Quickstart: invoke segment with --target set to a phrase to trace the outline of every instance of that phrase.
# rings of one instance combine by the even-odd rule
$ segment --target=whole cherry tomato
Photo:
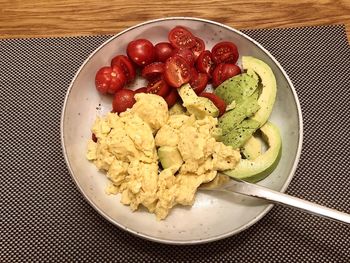
[[[145,66],[153,62],[155,58],[155,50],[153,45],[149,40],[143,39],[138,39],[133,41],[132,41],[128,44],[127,49],[127,54],[130,59],[136,64],[139,66]]]
[[[121,89],[115,93],[114,98],[112,104],[113,108],[113,112],[121,113],[122,112],[126,111],[126,109],[131,108],[135,103],[136,102],[134,96],[135,95],[134,91],[127,89]]]
[[[155,45],[155,61],[164,62],[171,56],[173,51],[173,47],[170,43],[166,42],[161,42]]]
[[[97,90],[103,94],[113,94],[117,91],[123,88],[126,83],[126,77],[123,71],[119,66],[115,65],[112,67],[103,67],[97,71],[95,78],[95,85]]]

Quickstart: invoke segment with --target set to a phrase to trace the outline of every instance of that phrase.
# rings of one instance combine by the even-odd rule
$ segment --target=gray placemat
[[[69,261],[166,262],[229,262],[350,262],[350,227],[276,205],[258,224],[235,236],[213,243],[195,246],[169,246],[146,241],[121,230],[103,219],[83,198],[71,179],[62,156],[60,141],[60,113],[67,88],[76,71],[89,54],[110,36],[104,36],[34,39],[0,40],[0,110],[1,114],[0,199],[0,262],[31,261]],[[350,213],[350,136],[350,50],[343,25],[287,29],[249,30],[243,31],[265,46],[280,62],[292,79],[300,99],[304,120],[304,140],[301,160],[295,176],[288,190],[290,194]]]

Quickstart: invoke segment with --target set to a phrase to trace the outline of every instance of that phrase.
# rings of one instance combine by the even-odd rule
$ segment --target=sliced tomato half
[[[211,100],[214,104],[219,110],[219,116],[223,115],[224,114],[226,110],[226,106],[227,106],[223,99],[222,99],[218,96],[212,93],[204,92],[203,91],[200,95],[201,97],[205,97]]]
[[[191,48],[195,46],[196,45],[196,41],[195,38],[189,30],[181,26],[177,26],[171,30],[168,35],[169,42],[171,43],[173,47],[178,48]]]
[[[190,73],[190,67],[185,59],[179,56],[176,55],[171,57],[166,61],[165,66],[164,78],[167,83],[171,86],[177,88],[181,87],[184,84],[189,82],[191,76]]]

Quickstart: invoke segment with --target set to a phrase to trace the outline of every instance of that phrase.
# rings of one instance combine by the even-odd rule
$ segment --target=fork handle
[[[295,197],[282,193],[263,187],[253,184],[245,182],[238,182],[233,185],[226,189],[228,189],[241,194],[267,200],[271,202],[284,205],[302,210],[306,212],[324,217],[338,221],[344,223],[350,224],[350,214],[345,213],[323,206],[314,203]]]

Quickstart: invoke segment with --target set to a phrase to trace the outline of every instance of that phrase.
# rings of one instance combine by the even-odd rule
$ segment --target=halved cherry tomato
[[[97,71],[95,78],[95,85],[97,90],[103,94],[113,94],[117,91],[123,88],[123,87],[126,83],[126,77],[123,71],[119,66],[115,65],[112,67],[103,67]]]
[[[191,48],[195,46],[196,44],[195,38],[194,37],[190,31],[185,28],[180,26],[177,26],[171,30],[168,35],[168,38],[173,47],[178,48]]]
[[[137,93],[147,93],[147,87],[143,87],[139,88],[135,90],[134,91],[135,95]]]
[[[119,113],[124,112],[127,108],[131,108],[135,103],[136,102],[134,96],[134,91],[127,89],[121,89],[115,93],[114,98],[112,104],[113,108],[113,112],[115,112]]]
[[[167,84],[163,78],[161,78],[152,81],[148,83],[147,87],[147,91],[146,93],[156,94],[163,97],[163,98],[167,95],[168,95],[171,89],[168,84]]]
[[[202,72],[198,73],[194,67],[191,71],[191,79],[189,83],[192,88],[196,93],[198,95],[203,92],[203,91],[206,87],[209,79],[207,74]]]
[[[213,72],[213,86],[216,87],[220,85],[221,83],[230,78],[239,74],[241,74],[241,70],[238,65],[232,64],[222,64],[224,63],[217,65]]]
[[[194,55],[195,59],[196,60],[199,56],[205,49],[205,44],[203,40],[197,37],[195,37],[196,45],[193,47],[191,49]]]
[[[211,100],[219,110],[219,116],[223,115],[225,113],[226,109],[226,105],[225,101],[218,96],[212,93],[203,92],[198,96],[205,97]]]
[[[192,67],[193,67],[195,62],[195,58],[193,53],[190,49],[184,48],[180,49],[176,48],[175,50],[174,48],[172,55],[178,55],[185,59],[191,68]]]
[[[127,49],[127,54],[130,59],[136,64],[140,66],[145,66],[153,62],[155,58],[155,50],[153,45],[149,40],[143,39],[138,39],[133,41],[132,41],[128,44]]]
[[[170,93],[164,98],[168,105],[168,108],[172,107],[176,102],[179,96],[177,90],[173,89],[171,89]]]
[[[234,64],[237,62],[239,55],[237,47],[233,42],[225,41],[216,44],[212,49],[212,51],[213,59],[216,64],[225,63],[230,63]]]
[[[199,56],[196,62],[196,67],[199,72],[206,73],[210,79],[215,66],[213,59],[212,53],[208,50],[204,51],[199,55]]]
[[[184,58],[176,55],[167,59],[166,63],[165,64],[165,68],[164,77],[166,82],[171,86],[177,88],[186,83],[189,82],[190,78],[190,67]]]
[[[111,62],[111,66],[117,65],[118,66],[122,69],[126,77],[128,83],[134,80],[136,75],[136,72],[134,67],[132,63],[128,57],[124,55],[118,55],[114,57]]]
[[[155,61],[165,62],[172,54],[173,50],[173,46],[170,43],[166,42],[161,42],[155,45]]]
[[[142,69],[141,76],[150,81],[160,77],[163,73],[165,68],[165,64],[161,62],[154,62],[146,66]]]
[[[96,143],[98,139],[97,138],[94,132],[93,134],[92,132],[91,137],[92,141]]]

